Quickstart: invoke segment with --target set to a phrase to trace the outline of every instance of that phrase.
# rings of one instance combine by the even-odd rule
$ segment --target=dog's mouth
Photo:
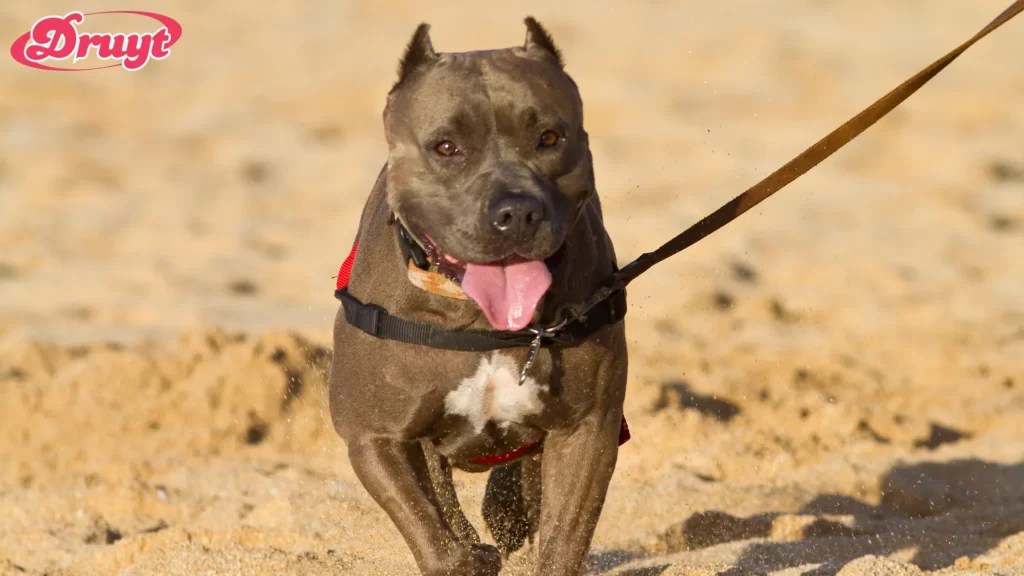
[[[423,247],[431,263],[439,273],[461,284],[463,291],[479,306],[490,323],[497,330],[521,330],[531,322],[540,301],[551,285],[552,279],[550,271],[545,261],[528,259],[515,254],[490,262],[465,262],[443,252],[435,241],[426,235]]]

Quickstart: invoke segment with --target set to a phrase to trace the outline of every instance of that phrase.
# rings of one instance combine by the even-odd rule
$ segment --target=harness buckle
[[[386,314],[386,311],[380,307],[375,305],[366,306],[370,311],[368,328],[371,335],[378,337],[380,336],[381,320],[382,316]]]
[[[535,335],[530,345],[528,355],[520,374],[519,383],[520,387],[525,382],[528,372],[535,360],[544,338],[549,338],[554,339],[570,320],[567,316],[555,324],[545,328],[530,328],[529,331]]]

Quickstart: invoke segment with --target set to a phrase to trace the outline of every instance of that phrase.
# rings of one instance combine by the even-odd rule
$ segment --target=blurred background
[[[439,52],[495,48],[522,44],[524,16],[535,15],[551,32],[580,88],[608,227],[622,263],[650,250],[763,177],[880,96],[979,30],[1009,4],[1009,0],[530,2],[108,2],[31,1],[0,4],[0,37],[7,46],[45,15],[120,9],[156,11],[180,21],[184,33],[169,57],[138,71],[42,72],[0,57],[0,456],[8,463],[0,477],[0,573],[130,573],[411,573],[412,561],[394,529],[361,491],[325,418],[321,383],[334,314],[333,277],[351,245],[362,206],[387,153],[380,118],[402,49],[418,22],[428,21]],[[1024,20],[1017,20],[984,40],[883,121],[824,164],[730,226],[653,270],[631,286],[629,419],[635,439],[624,448],[595,546],[592,572],[636,575],[858,569],[867,554],[926,569],[988,570],[1024,564],[1024,398]],[[96,15],[82,30],[145,31],[152,20]],[[483,476],[459,476],[469,507],[478,507]]]

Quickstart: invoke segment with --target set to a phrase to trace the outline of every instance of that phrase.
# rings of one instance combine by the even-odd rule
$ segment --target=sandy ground
[[[446,52],[521,43],[523,15],[533,13],[552,30],[582,91],[608,225],[623,261],[648,250],[746,187],[986,23],[1009,3],[1003,0],[531,3],[388,2],[150,2],[144,7],[179,19],[185,34],[170,58],[133,75],[119,70],[73,74],[35,72],[0,59],[0,575],[414,574],[412,559],[395,530],[358,484],[325,414],[324,376],[333,314],[332,279],[352,240],[360,208],[385,155],[379,117],[402,45],[420,20],[432,22],[435,47]],[[986,39],[903,107],[833,159],[730,227],[637,280],[630,294],[631,372],[626,410],[635,439],[624,446],[589,562],[589,573],[640,576],[696,574],[1024,574],[1024,65],[1024,19]],[[44,14],[140,7],[39,1],[0,4],[0,36],[7,44]],[[457,476],[464,503],[478,523],[484,476]],[[507,573],[528,574],[532,550],[512,559]]]

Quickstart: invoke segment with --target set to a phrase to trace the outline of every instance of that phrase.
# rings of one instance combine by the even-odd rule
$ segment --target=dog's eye
[[[546,130],[541,136],[539,142],[539,147],[543,148],[555,146],[560,140],[559,135],[555,132],[551,130]]]
[[[435,151],[439,154],[443,156],[452,156],[459,152],[458,147],[451,141],[446,140],[436,144]]]

